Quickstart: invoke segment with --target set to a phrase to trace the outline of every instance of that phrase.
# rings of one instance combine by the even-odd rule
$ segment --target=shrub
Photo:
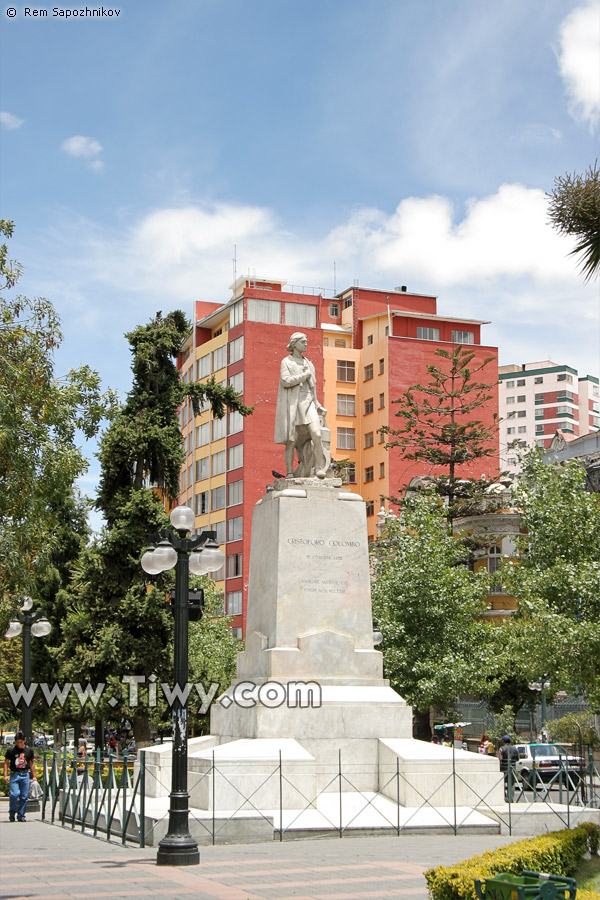
[[[597,853],[600,837],[600,829],[596,824],[586,822],[574,829],[555,832],[502,847],[494,851],[488,851],[451,867],[441,866],[427,870],[424,874],[433,900],[475,900],[474,879],[483,880],[502,872],[520,874],[525,870],[548,872],[552,874],[573,877],[579,862],[586,852]],[[578,891],[577,897],[586,900],[585,894]]]

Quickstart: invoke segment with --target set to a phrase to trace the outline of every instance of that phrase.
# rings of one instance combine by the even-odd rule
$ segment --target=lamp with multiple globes
[[[8,638],[15,638],[22,634],[22,682],[26,696],[31,684],[31,636],[38,638],[46,636],[50,633],[52,627],[44,612],[40,610],[32,612],[33,600],[29,597],[22,597],[21,608],[15,611],[4,636]],[[20,723],[20,729],[23,733],[28,746],[32,746],[33,742],[32,714],[31,706],[23,699]]]
[[[188,681],[189,659],[188,637],[189,615],[189,574],[203,575],[221,568],[226,559],[216,543],[214,531],[187,537],[194,524],[194,513],[189,507],[179,506],[171,510],[170,519],[173,530],[154,535],[141,560],[142,569],[149,575],[157,575],[175,567],[174,632],[174,683],[182,689],[176,693],[171,709],[173,725],[172,768],[168,832],[159,844],[157,859],[159,865],[183,866],[199,863],[198,843],[189,833],[189,795],[187,789],[187,704],[185,686]]]

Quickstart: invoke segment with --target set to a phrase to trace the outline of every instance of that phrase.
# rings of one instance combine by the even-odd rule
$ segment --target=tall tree
[[[395,402],[400,407],[395,415],[404,423],[397,430],[386,425],[381,431],[389,436],[386,448],[399,448],[404,458],[422,463],[426,474],[441,469],[444,474],[435,474],[431,479],[437,492],[447,500],[447,514],[450,522],[459,515],[467,515],[477,507],[484,490],[489,487],[489,481],[482,479],[469,479],[464,477],[462,467],[476,460],[497,455],[496,428],[487,426],[475,417],[477,412],[489,404],[493,397],[493,384],[479,381],[475,378],[495,357],[489,357],[472,365],[476,352],[458,344],[451,352],[439,347],[435,352],[441,363],[426,366],[430,379],[428,383],[411,385]]]
[[[548,216],[553,227],[561,234],[574,235],[578,238],[575,248],[571,251],[571,255],[577,255],[580,260],[582,272],[587,280],[597,276],[600,269],[600,170],[597,160],[583,175],[576,173],[556,177],[553,192],[549,196]]]
[[[577,460],[560,465],[546,465],[539,451],[534,449],[526,454],[523,461],[523,472],[515,492],[515,500],[522,510],[523,534],[515,563],[504,563],[502,577],[509,591],[519,598],[519,612],[513,625],[513,654],[525,676],[534,681],[547,674],[554,688],[585,694],[596,708],[600,708],[600,540],[600,495],[586,491],[585,469]]]
[[[210,382],[186,385],[180,381],[174,361],[190,326],[183,313],[176,310],[163,318],[159,313],[148,325],[140,326],[127,335],[132,350],[133,385],[121,410],[114,416],[100,446],[101,475],[97,503],[106,518],[106,529],[93,545],[85,549],[75,569],[73,581],[67,600],[68,612],[63,628],[65,639],[61,654],[64,670],[74,680],[109,684],[101,706],[108,716],[120,711],[129,714],[139,746],[149,739],[148,717],[151,711],[146,693],[140,692],[140,704],[131,708],[123,698],[122,677],[128,675],[169,681],[171,674],[172,617],[164,596],[172,584],[173,573],[163,573],[149,586],[140,565],[140,556],[149,534],[168,526],[163,500],[172,501],[178,494],[180,466],[185,455],[177,416],[178,407],[189,398],[196,411],[207,400],[215,416],[221,417],[228,408],[247,416],[251,411],[231,387]],[[117,706],[107,705],[112,696],[120,702]]]
[[[385,672],[392,684],[420,715],[419,735],[425,738],[428,713],[431,705],[449,711],[460,694],[490,690],[490,658],[486,648],[490,629],[479,618],[485,610],[488,585],[486,574],[471,572],[465,565],[469,551],[450,534],[440,498],[430,494],[422,494],[404,503],[400,518],[388,517],[382,538],[376,543],[372,589],[373,611],[385,638],[382,645]]]
[[[71,370],[63,378],[55,375],[53,354],[62,341],[59,318],[49,300],[11,295],[21,272],[20,265],[9,259],[6,243],[0,247],[0,456],[0,604],[11,594],[33,591],[35,577],[41,572],[58,537],[60,521],[61,498],[71,494],[74,481],[87,470],[87,461],[76,441],[80,431],[87,439],[95,434],[102,418],[115,399],[111,393],[101,394],[99,375],[86,366]],[[10,237],[13,232],[13,223],[0,219],[0,234]]]

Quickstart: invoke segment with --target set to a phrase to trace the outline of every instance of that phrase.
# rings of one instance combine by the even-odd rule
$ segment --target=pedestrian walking
[[[16,732],[14,740],[14,745],[6,750],[4,764],[4,780],[9,783],[9,821],[14,822],[15,818],[21,822],[26,821],[26,810],[29,791],[30,780],[37,781],[34,766],[34,750],[26,746],[24,732]]]

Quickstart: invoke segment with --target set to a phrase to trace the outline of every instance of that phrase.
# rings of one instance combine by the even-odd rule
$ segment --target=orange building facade
[[[433,474],[418,463],[402,460],[398,450],[387,451],[380,427],[397,425],[395,399],[413,383],[428,381],[427,364],[438,361],[434,350],[458,343],[473,345],[475,361],[497,355],[496,348],[481,344],[481,326],[488,323],[437,315],[437,298],[407,292],[405,288],[383,291],[354,286],[330,298],[313,289],[289,290],[281,280],[241,277],[235,282],[231,299],[224,304],[196,303],[194,330],[182,348],[178,363],[181,379],[201,381],[214,377],[217,382],[232,385],[255,411],[243,420],[236,412],[216,421],[207,409],[195,418],[188,403],[180,411],[186,458],[181,474],[179,502],[195,509],[195,530],[214,529],[227,561],[215,578],[224,595],[226,613],[234,617],[232,626],[241,638],[245,631],[252,509],[276,473],[284,471],[283,446],[274,444],[273,438],[280,363],[291,333],[302,330],[308,336],[308,356],[316,369],[318,394],[327,410],[333,460],[348,460],[347,481],[366,501],[369,539],[376,538],[377,512],[416,475]],[[465,476],[497,475],[499,447],[495,442],[492,455],[462,469]],[[488,405],[476,416],[492,428],[498,409],[497,389]],[[498,379],[497,361],[487,364],[481,379],[495,385]]]

